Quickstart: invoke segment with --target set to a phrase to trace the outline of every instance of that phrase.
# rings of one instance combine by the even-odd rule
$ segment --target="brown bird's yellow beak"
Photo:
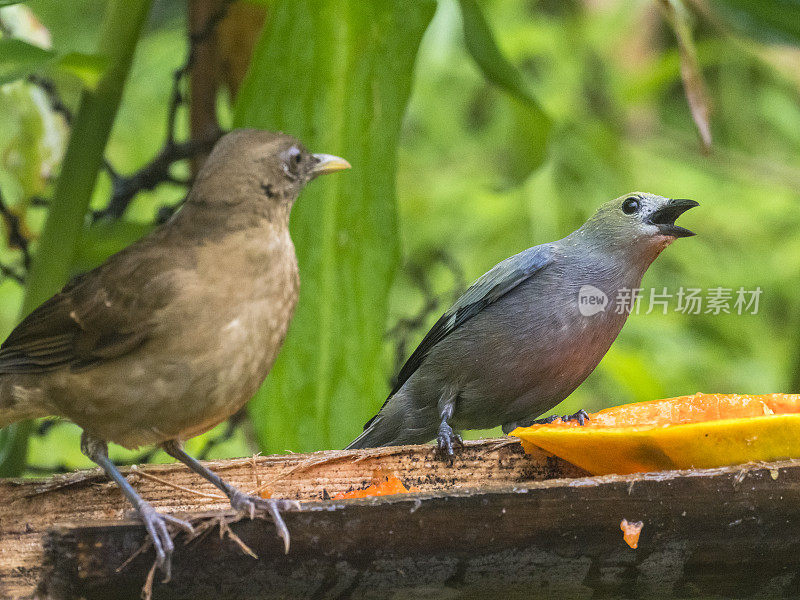
[[[349,162],[343,158],[334,155],[318,153],[312,155],[315,163],[311,170],[314,177],[321,175],[351,168],[351,166]]]

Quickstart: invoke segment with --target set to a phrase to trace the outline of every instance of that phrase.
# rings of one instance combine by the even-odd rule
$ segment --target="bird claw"
[[[551,416],[543,418],[530,421],[530,425],[526,423],[520,426],[524,427],[532,425],[537,424],[548,424],[552,423],[557,420],[561,419],[562,417],[555,415],[551,415]]]
[[[560,417],[562,421],[566,422],[571,421],[577,421],[580,426],[584,426],[586,421],[591,420],[588,414],[584,409],[581,409],[575,413],[571,415],[567,415]]]
[[[169,514],[158,513],[152,505],[145,503],[139,507],[138,512],[151,539],[156,555],[156,564],[165,575],[163,582],[167,583],[171,578],[171,561],[174,550],[174,543],[169,530],[169,524],[174,525],[189,533],[195,532],[190,524]]]
[[[553,415],[543,418],[534,420],[520,425],[520,426],[524,427],[536,424],[550,424],[557,420],[560,420],[564,422],[573,421],[577,421],[580,426],[585,426],[585,421],[590,420],[588,413],[583,409],[582,409],[573,414],[561,416],[557,415]]]
[[[249,515],[252,520],[254,518],[256,510],[262,510],[269,513],[276,527],[278,535],[283,541],[285,553],[288,554],[290,546],[290,534],[281,515],[281,511],[292,510],[300,510],[300,504],[298,501],[283,499],[267,499],[249,495],[239,490],[235,490],[231,496],[230,501],[233,508],[238,511]]]
[[[452,461],[454,454],[453,446],[456,444],[461,447],[463,447],[463,440],[460,434],[454,431],[450,425],[445,422],[442,422],[439,427],[437,438],[437,452],[443,457]]]

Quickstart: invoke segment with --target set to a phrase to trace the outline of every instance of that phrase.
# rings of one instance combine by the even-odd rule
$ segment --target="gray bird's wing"
[[[29,314],[12,332],[0,347],[0,374],[22,373],[33,374],[48,372],[67,367],[75,371],[83,370],[130,352],[146,340],[153,329],[152,313],[166,301],[163,285],[159,285],[160,258],[143,248],[144,252],[128,253],[124,251],[96,269],[75,278],[58,293]]]
[[[389,398],[396,393],[418,368],[434,346],[474,316],[544,268],[553,261],[552,248],[548,243],[528,249],[501,262],[480,277],[440,318],[426,335],[401,369]]]

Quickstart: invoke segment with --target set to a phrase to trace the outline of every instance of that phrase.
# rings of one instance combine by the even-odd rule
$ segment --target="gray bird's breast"
[[[556,405],[573,391],[593,370],[605,354],[624,324],[627,314],[618,312],[612,302],[620,287],[618,275],[604,270],[574,272],[558,267],[549,267],[540,274],[526,281],[470,320],[435,347],[420,370],[419,381],[439,387],[447,384],[459,391],[454,424],[463,428],[489,428],[507,422],[535,417]]]

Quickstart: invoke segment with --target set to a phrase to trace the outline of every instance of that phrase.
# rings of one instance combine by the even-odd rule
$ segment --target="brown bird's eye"
[[[626,214],[630,215],[636,213],[640,208],[640,200],[635,197],[630,197],[625,199],[622,205],[622,211]]]
[[[303,155],[301,149],[296,146],[292,146],[282,154],[283,166],[284,171],[290,179],[295,179],[299,174],[299,169],[300,165],[303,160]]]

